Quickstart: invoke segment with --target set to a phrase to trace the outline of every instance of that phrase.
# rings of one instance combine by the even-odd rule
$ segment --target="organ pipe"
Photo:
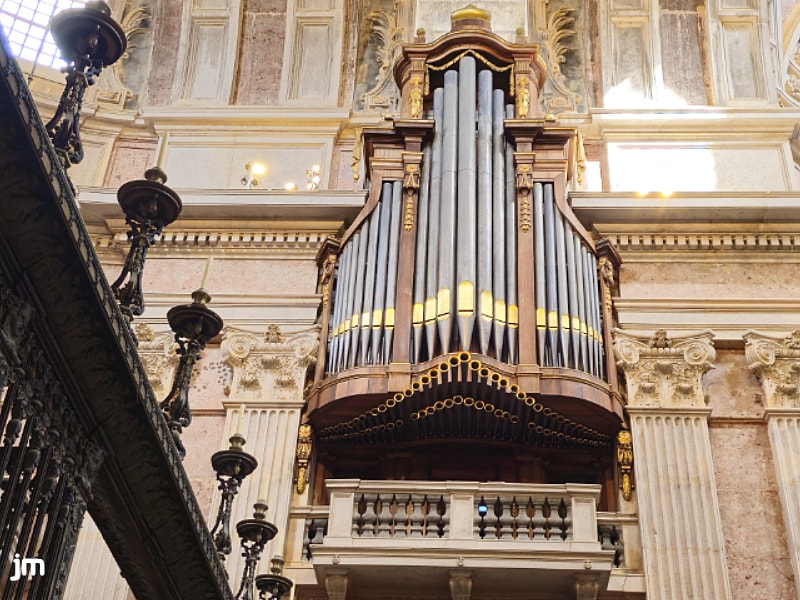
[[[437,88],[433,94],[434,134],[431,149],[430,206],[428,244],[429,248],[426,264],[425,304],[423,313],[425,325],[428,357],[432,358],[435,354],[435,345],[437,309],[438,275],[438,262],[441,254],[440,235],[441,189],[443,128],[444,88]]]
[[[415,261],[413,291],[412,328],[413,341],[411,362],[416,363],[420,361],[423,337],[424,311],[426,296],[426,272],[428,253],[429,216],[431,209],[429,205],[431,178],[432,149],[430,145],[426,145],[423,150],[422,169],[417,212],[417,234],[415,246]],[[434,250],[430,254],[436,256]],[[432,355],[430,349],[428,355]]]
[[[369,217],[369,233],[367,247],[366,268],[364,290],[364,297],[360,319],[358,364],[363,365],[368,364],[370,348],[370,338],[372,338],[372,351],[374,354],[375,342],[375,333],[379,333],[382,320],[382,300],[386,284],[386,276],[384,266],[386,259],[388,242],[387,238],[388,226],[388,215],[386,215],[386,198],[387,184],[383,184],[381,200]]]
[[[545,245],[544,222],[544,202],[543,187],[535,183],[533,191],[534,241],[535,271],[536,325],[539,360],[541,364],[553,364],[546,361],[547,311],[545,274]]]
[[[488,70],[480,70],[478,77],[478,133],[477,156],[478,185],[477,196],[477,292],[479,312],[478,325],[480,352],[487,355],[492,331],[492,322],[494,317],[492,272],[493,254],[493,225],[492,221],[493,211],[492,198],[493,184],[492,165],[493,157],[492,124],[492,72]],[[468,338],[466,342],[462,341],[462,349],[469,350]]]
[[[492,292],[494,300],[493,322],[495,350],[495,356],[498,360],[502,359],[507,320],[506,313],[506,270],[513,270],[516,263],[506,262],[506,253],[505,242],[507,226],[505,211],[505,189],[504,124],[504,92],[500,89],[495,89],[492,98],[492,130],[491,134],[492,154],[492,250],[491,260],[492,266]]]
[[[442,353],[449,353],[452,330],[453,302],[451,295],[455,280],[454,263],[456,247],[456,188],[458,101],[458,72],[450,70],[444,73],[444,100],[441,183],[440,238],[439,283],[437,295],[437,319]]]
[[[580,331],[580,320],[577,299],[577,290],[575,248],[574,239],[578,239],[577,238],[566,219],[562,219],[566,250],[568,293],[568,311],[569,319],[570,359],[569,363],[572,368],[579,369]]]
[[[392,186],[391,197],[386,199],[387,202],[391,201],[391,222],[389,244],[389,252],[387,273],[386,296],[384,315],[385,326],[383,356],[384,362],[388,363],[391,359],[391,347],[393,336],[397,277],[398,266],[399,244],[400,220],[402,200],[402,181],[395,181]]]
[[[474,58],[466,56],[460,60],[459,67],[458,102],[458,153],[457,162],[458,168],[457,185],[457,248],[462,250],[457,252],[456,269],[457,291],[457,310],[458,328],[461,348],[469,349],[475,318],[476,253],[468,250],[476,248],[476,147],[474,138],[476,79]]]
[[[376,284],[371,308],[372,312],[371,318],[370,343],[370,362],[377,362],[378,351],[384,320],[384,315],[387,278],[386,266],[389,252],[389,236],[391,216],[390,212],[391,182],[383,182],[380,204],[372,213],[373,217],[379,219],[377,229],[373,227],[370,232],[376,231],[377,245],[377,254],[376,259],[377,273],[375,274]],[[365,357],[362,364],[367,364],[366,352]]]
[[[369,233],[375,214],[374,210],[369,218],[365,220],[362,226],[362,234],[359,241],[359,253],[360,259],[356,264],[355,288],[352,309],[351,325],[346,344],[345,360],[347,368],[353,367],[356,363],[358,336],[360,329],[360,321],[363,305],[363,300],[364,282],[366,267],[365,263],[368,258],[366,252]],[[377,226],[376,222],[373,226]],[[347,344],[349,341],[349,348]]]
[[[552,185],[545,185],[545,202],[549,201],[554,206],[557,279],[558,314],[559,352],[559,366],[567,366],[567,358],[569,354],[569,341],[570,319],[568,304],[567,279],[567,270],[565,246],[563,217],[555,202]]]
[[[353,309],[355,293],[355,286],[357,267],[360,263],[360,258],[363,258],[363,253],[360,252],[362,235],[356,232],[351,243],[352,249],[352,258],[350,266],[350,270],[344,310],[342,317],[344,319],[343,323],[341,348],[340,353],[340,369],[346,368],[347,364],[348,351],[350,343],[350,333],[352,322]]]
[[[586,309],[584,268],[582,257],[582,246],[579,236],[574,236],[573,244],[574,248],[575,265],[574,269],[577,293],[577,313],[579,318],[580,336],[580,365],[575,367],[588,372],[588,331]]]
[[[506,258],[507,264],[512,266],[506,270],[507,288],[506,298],[507,306],[508,360],[513,363],[517,363],[518,333],[517,278],[517,209],[513,150],[512,144],[506,143]],[[506,118],[511,120],[514,116],[514,105],[509,103],[506,107]]]
[[[551,195],[544,195],[544,220],[545,242],[545,254],[550,259],[545,261],[545,270],[544,274],[546,295],[547,328],[546,333],[547,355],[546,364],[556,366],[560,364],[558,357],[558,321],[557,272],[555,242],[555,221],[554,208]],[[543,183],[534,183],[534,192],[544,194]]]

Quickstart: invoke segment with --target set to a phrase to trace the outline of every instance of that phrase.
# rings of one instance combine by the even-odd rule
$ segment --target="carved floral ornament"
[[[713,332],[705,330],[693,335],[671,338],[665,330],[658,330],[649,335],[633,335],[619,329],[614,329],[614,351],[618,366],[623,370],[627,381],[628,405],[634,407],[703,408],[706,402],[701,383],[702,375],[712,368],[716,356],[713,344]]]
[[[304,374],[310,366],[316,362],[318,349],[319,333],[317,327],[303,331],[286,334],[276,325],[271,325],[265,333],[260,334],[229,327],[223,330],[223,340],[221,346],[223,362],[232,368],[233,374],[230,389],[225,392],[231,399],[250,400],[282,400],[300,399]]]
[[[151,327],[144,323],[135,323],[134,329],[138,342],[138,352],[152,388],[156,396],[160,398],[166,394],[172,382],[175,370],[179,362],[173,331],[155,332]]]
[[[764,395],[764,407],[769,408],[800,408],[800,330],[796,330],[785,336],[771,336],[754,331],[749,331],[744,334],[745,348],[745,355],[748,367],[754,373],[761,383]]]

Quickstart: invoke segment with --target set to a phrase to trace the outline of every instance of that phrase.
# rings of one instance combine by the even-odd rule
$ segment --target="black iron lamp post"
[[[128,234],[131,244],[121,273],[111,286],[119,305],[129,322],[144,312],[144,299],[142,289],[142,277],[147,251],[161,233],[164,227],[176,220],[182,210],[182,201],[176,192],[165,185],[168,176],[158,167],[152,167],[145,172],[145,179],[127,182],[120,187],[117,194],[118,202],[126,217],[126,222],[130,228]]]
[[[267,542],[273,539],[277,533],[277,527],[266,520],[267,504],[263,501],[258,501],[254,506],[253,519],[245,519],[237,523],[236,528],[241,540],[243,550],[242,555],[245,559],[245,565],[241,583],[234,600],[254,600],[254,582],[256,569],[262,552]]]
[[[281,575],[284,562],[282,558],[276,556],[271,561],[271,573],[257,576],[255,580],[255,585],[259,592],[259,600],[279,600],[290,591],[293,585],[293,581]]]
[[[172,307],[167,314],[168,321],[175,334],[175,340],[178,345],[177,352],[180,358],[172,387],[168,395],[160,404],[181,457],[185,457],[186,451],[180,438],[183,428],[191,424],[191,415],[188,394],[191,382],[192,370],[207,342],[221,331],[223,324],[221,317],[206,306],[211,298],[202,288],[192,293],[193,303]]]
[[[46,129],[56,151],[60,157],[65,168],[82,161],[84,153],[79,133],[81,106],[87,87],[93,85],[103,68],[112,64],[121,57],[127,46],[126,36],[122,28],[111,16],[111,9],[105,1],[90,0],[83,8],[68,9],[61,12],[52,19],[50,25],[53,37],[67,63],[64,69],[66,73],[66,84],[54,116],[46,125]]]
[[[254,471],[258,464],[256,459],[242,449],[245,443],[245,438],[241,434],[237,433],[230,438],[230,449],[215,452],[211,458],[211,463],[217,477],[222,494],[222,498],[214,525],[211,532],[216,548],[221,560],[231,553],[231,546],[230,523],[233,501],[243,480]]]

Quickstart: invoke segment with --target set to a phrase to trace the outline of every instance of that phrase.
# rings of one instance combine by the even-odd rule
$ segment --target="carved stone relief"
[[[378,111],[395,114],[399,111],[400,92],[394,80],[393,67],[400,54],[402,43],[410,40],[410,25],[407,15],[410,8],[410,0],[365,0],[360,11],[362,16],[359,28],[358,53],[354,105],[355,111]]]
[[[671,408],[705,408],[706,401],[702,388],[701,379],[703,374],[712,368],[716,356],[713,344],[713,333],[707,329],[695,335],[672,339],[664,330],[658,330],[650,336],[632,335],[615,328],[614,335],[614,350],[618,366],[622,369],[627,379],[628,406]]]
[[[746,359],[748,367],[756,376],[761,383],[764,394],[764,408],[800,408],[800,330],[796,330],[784,337],[771,336],[754,331],[749,331],[744,334]]]
[[[587,38],[584,23],[584,3],[576,3],[565,0],[546,1],[542,11],[547,13],[547,22],[539,24],[542,47],[549,70],[549,75],[540,96],[541,109],[544,114],[559,114],[565,112],[586,112],[588,108],[585,99],[584,60],[580,40]]]
[[[128,41],[127,47],[124,53],[111,69],[107,69],[92,92],[95,101],[129,109],[136,109],[140,104],[140,99],[147,76],[153,42],[152,29],[152,14],[151,3],[145,0],[130,0],[125,6],[119,21]]]
[[[305,374],[309,366],[315,363],[317,357],[319,336],[317,328],[297,333],[285,334],[278,326],[273,323],[264,334],[258,334],[234,328],[223,329],[223,340],[221,346],[223,361],[232,368],[232,377],[230,385],[226,390],[226,394],[231,400],[248,401],[268,400],[275,401],[286,401],[297,400],[301,397]]]
[[[179,359],[175,351],[174,335],[171,331],[155,333],[148,325],[141,323],[135,323],[134,330],[139,344],[138,349],[140,358],[156,397],[160,398],[165,397],[170,388]]]

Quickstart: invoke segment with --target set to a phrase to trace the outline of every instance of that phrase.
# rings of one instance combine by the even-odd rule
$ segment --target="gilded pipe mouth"
[[[436,366],[442,374],[443,374],[449,371],[451,367],[450,363],[446,361],[439,363],[440,364]]]
[[[501,379],[501,378],[500,374],[496,372],[492,372],[490,376],[490,380],[494,383],[498,383]]]
[[[471,355],[469,352],[463,351],[456,355],[458,358],[460,363],[468,363],[471,359]]]
[[[411,389],[415,392],[419,391],[420,390],[422,386],[420,382],[419,381],[415,381],[411,383]]]
[[[509,393],[516,394],[518,399],[519,397],[518,393],[520,392],[520,387],[516,384],[511,384],[508,388]]]
[[[499,386],[504,389],[508,388],[508,380],[504,378],[500,378],[499,381]]]
[[[420,384],[423,386],[429,386],[431,382],[431,377],[427,375],[422,375],[419,379]]]
[[[404,401],[405,397],[403,393],[399,392],[394,394],[393,398],[395,402],[400,403]]]
[[[454,395],[452,399],[453,404],[457,406],[464,404],[464,398],[460,395]]]
[[[487,367],[483,366],[478,371],[479,378],[480,377],[485,379],[490,376],[490,371]]]
[[[468,368],[472,371],[478,371],[482,368],[482,363],[478,360],[474,359],[469,361]]]
[[[447,361],[452,367],[459,365],[461,361],[458,354],[453,356],[450,356],[447,360]]]
[[[411,388],[407,388],[402,392],[404,396],[404,397],[409,398],[413,396],[414,394],[414,390]]]

